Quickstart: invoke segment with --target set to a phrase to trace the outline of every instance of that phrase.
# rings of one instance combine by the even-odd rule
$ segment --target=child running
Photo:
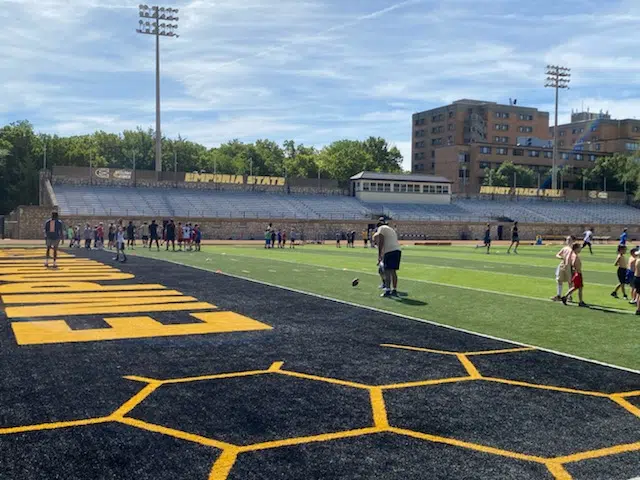
[[[578,306],[583,307],[587,306],[583,299],[583,281],[581,260],[579,256],[582,246],[578,243],[574,243],[572,247],[572,254],[570,254],[570,259],[571,269],[573,273],[571,278],[573,286],[569,290],[566,295],[561,298],[563,304],[567,305],[567,299],[574,291],[578,290],[579,302]]]
[[[618,247],[618,254],[615,261],[614,266],[617,266],[617,271],[618,283],[614,290],[610,295],[615,298],[619,298],[617,293],[621,288],[624,299],[628,299],[627,295],[625,291],[625,287],[627,274],[627,267],[628,263],[625,256],[626,252],[626,246],[620,245]]]
[[[512,234],[511,243],[509,247],[508,246],[507,254],[511,254],[511,248],[514,247],[514,254],[518,254],[517,250],[519,246],[520,242],[519,239],[518,226],[518,222],[514,222],[514,224],[512,230]]]

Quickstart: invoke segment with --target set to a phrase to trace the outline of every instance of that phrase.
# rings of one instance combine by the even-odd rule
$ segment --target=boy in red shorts
[[[567,305],[567,298],[576,290],[578,290],[579,300],[579,307],[587,307],[583,300],[583,282],[581,261],[579,254],[582,248],[582,245],[578,243],[573,243],[572,250],[570,261],[569,259],[572,269],[572,286],[562,299],[563,304]]]

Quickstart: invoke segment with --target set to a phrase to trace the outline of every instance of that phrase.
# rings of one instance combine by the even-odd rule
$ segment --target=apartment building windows
[[[509,113],[507,112],[495,112],[495,118],[509,119]]]
[[[582,154],[575,154],[575,160],[580,161],[582,161],[584,159],[584,155]]]
[[[524,150],[522,149],[513,149],[513,155],[516,156],[524,156]]]
[[[414,123],[416,125],[414,126],[424,125],[425,123],[425,119],[423,118],[418,118],[420,119],[416,119]]]
[[[480,153],[485,154],[490,154],[491,152],[491,147],[483,146],[481,147],[480,148]]]
[[[454,113],[456,112],[452,111],[449,111],[448,114],[448,118],[454,118]]]
[[[540,157],[540,151],[536,150],[530,150],[529,153],[529,157]]]
[[[593,125],[592,127],[591,125],[590,131],[593,132],[597,131],[598,126],[597,125]]]
[[[494,143],[509,143],[509,137],[499,136],[495,136],[494,139]]]
[[[629,142],[625,143],[625,149],[629,151],[635,151],[639,150],[639,144],[634,142]]]
[[[479,168],[484,170],[485,169],[489,169],[491,168],[491,164],[490,162],[486,162],[483,161],[479,162]]]
[[[560,130],[562,131],[559,131],[559,135],[560,137],[564,137],[566,132],[564,130]]]
[[[549,151],[545,151],[544,154],[544,158],[552,159],[553,157],[553,152]]]
[[[436,139],[432,139],[432,145],[442,145],[442,138],[438,138]]]
[[[431,158],[434,159],[435,157],[435,150],[431,150]]]
[[[496,154],[501,155],[507,155],[508,153],[508,149],[503,147],[500,147],[496,148]]]
[[[632,130],[635,133],[640,132],[640,126],[634,126]]]
[[[431,131],[433,133],[431,134],[443,133],[444,131],[444,126],[440,125],[442,126],[433,127]]]
[[[529,114],[520,114],[519,117],[520,120],[528,121],[532,121],[533,119],[533,115]]]
[[[444,119],[444,115],[442,114],[437,114],[432,116],[432,122],[436,122],[443,121]]]
[[[520,126],[518,130],[523,133],[531,133],[533,132],[533,128],[529,126]]]
[[[508,131],[509,127],[509,125],[507,124],[495,124],[494,126],[495,130],[502,131]]]
[[[597,159],[597,155],[591,154],[590,154],[588,159],[590,160],[588,161],[595,162]]]
[[[448,131],[453,131],[455,129],[455,125],[453,124],[448,124]]]
[[[418,141],[420,142],[415,142],[415,148],[424,148],[425,146],[425,142],[423,141]]]
[[[558,147],[563,147],[564,145],[564,140],[560,140],[562,141],[559,141],[558,145],[560,146]]]
[[[600,151],[601,149],[601,143],[600,145],[599,143],[595,145],[595,149],[596,151]]]
[[[563,160],[568,160],[569,158],[569,153],[565,153],[567,152],[561,154],[562,161]]]
[[[577,128],[573,128],[572,130],[572,134],[577,134]]]

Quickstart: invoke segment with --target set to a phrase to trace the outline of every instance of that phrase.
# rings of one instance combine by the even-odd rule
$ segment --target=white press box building
[[[451,181],[444,177],[414,174],[394,174],[363,171],[351,177],[351,194],[363,202],[374,203],[402,203],[425,204],[451,204]]]

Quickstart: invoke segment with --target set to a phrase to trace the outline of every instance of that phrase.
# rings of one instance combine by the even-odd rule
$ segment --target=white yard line
[[[381,313],[453,330],[494,340],[532,348],[561,356],[629,372],[637,374],[640,374],[640,370],[636,370],[574,355],[550,349],[507,339],[491,335],[476,332],[420,318],[389,311],[378,308],[337,299],[322,295],[255,279],[238,275],[223,272],[218,274],[251,282],[298,293],[355,307],[362,308]],[[154,259],[215,273],[203,267],[190,265],[170,259],[163,258],[147,257]],[[535,297],[521,297],[539,300],[543,300]],[[453,286],[457,288],[472,288],[466,287]],[[489,293],[498,293],[496,292],[486,291]],[[519,296],[514,294],[509,294],[513,296]]]

